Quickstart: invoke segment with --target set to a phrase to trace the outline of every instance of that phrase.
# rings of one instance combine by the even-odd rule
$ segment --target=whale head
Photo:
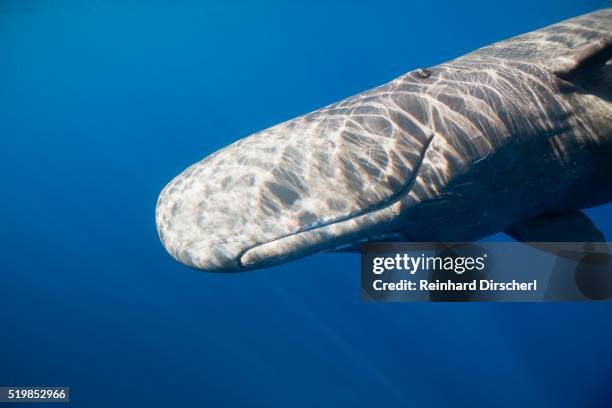
[[[276,264],[316,252],[333,249],[392,232],[401,210],[401,198],[409,192],[432,135],[425,125],[426,99],[408,95],[387,96],[389,84],[252,135],[216,152],[190,167],[168,184],[159,196],[156,212],[157,227],[162,243],[170,254],[180,262],[192,267],[209,271],[240,271]],[[410,113],[397,107],[411,105]]]

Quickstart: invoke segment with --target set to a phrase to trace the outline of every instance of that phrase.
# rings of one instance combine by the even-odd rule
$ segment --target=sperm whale
[[[599,231],[579,210],[612,201],[612,9],[604,9],[483,47],[451,61],[431,67],[413,70],[388,83],[241,139],[192,165],[165,186],[156,205],[156,224],[163,246],[177,261],[194,268],[210,271],[242,271],[274,265],[317,252],[333,250],[372,240],[443,241],[472,241],[503,230],[518,240],[601,239]]]

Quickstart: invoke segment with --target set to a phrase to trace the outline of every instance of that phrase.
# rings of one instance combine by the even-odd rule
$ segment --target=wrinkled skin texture
[[[477,239],[512,226],[538,214],[578,209],[606,202],[612,198],[612,65],[609,52],[612,41],[612,8],[573,19],[485,47],[457,59],[426,69],[414,70],[386,84],[247,137],[201,160],[172,180],[160,194],[155,216],[161,240],[170,254],[180,262],[199,269],[215,271],[245,270],[275,264],[312,253],[377,238],[403,239],[429,241]]]

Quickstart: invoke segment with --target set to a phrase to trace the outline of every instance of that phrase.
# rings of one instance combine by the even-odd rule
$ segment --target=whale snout
[[[214,221],[215,210],[208,212],[204,209],[207,205],[194,203],[189,192],[178,193],[182,184],[178,177],[162,191],[158,200],[156,212],[156,219],[157,229],[162,243],[169,254],[179,262],[193,268],[210,271],[229,271],[240,270],[239,258],[244,249],[246,242],[235,235],[223,234],[223,230]]]
[[[385,232],[399,211],[399,202],[379,209],[329,220],[322,214],[317,216],[313,210],[308,220],[279,207],[284,198],[280,196],[276,198],[275,212],[266,211],[254,204],[256,195],[243,192],[242,201],[237,198],[231,207],[226,201],[201,200],[200,197],[214,197],[211,188],[196,183],[190,187],[189,176],[181,175],[171,182],[161,193],[157,204],[156,219],[160,239],[167,251],[179,262],[197,269],[214,272],[239,272],[274,265],[314,253],[365,240],[369,236],[375,236]],[[232,189],[223,191],[225,195]],[[271,193],[266,189],[266,196]]]
[[[359,212],[356,202],[346,195],[340,195],[317,178],[313,185],[309,185],[297,171],[304,171],[271,160],[258,162],[243,157],[249,146],[230,146],[189,168],[169,183],[159,195],[156,212],[156,220],[159,236],[166,250],[178,261],[188,266],[208,271],[241,271],[279,263],[306,254],[331,248],[348,236],[338,227],[345,221],[356,225],[351,216]],[[285,152],[284,159],[289,161],[289,155]],[[334,224],[333,228],[325,228],[330,224]]]

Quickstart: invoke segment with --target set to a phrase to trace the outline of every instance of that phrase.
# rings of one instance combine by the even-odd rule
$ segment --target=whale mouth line
[[[294,239],[298,236],[310,233],[327,228],[332,225],[343,223],[354,219],[360,217],[366,216],[371,213],[380,209],[378,206],[375,208],[370,208],[365,211],[359,212],[327,222],[293,232],[267,241],[263,241],[246,248],[237,255],[236,260],[238,267],[242,270],[247,270],[252,268],[244,264],[243,259],[247,253],[248,253],[264,246],[274,243],[278,243],[285,240]],[[383,208],[389,203],[385,200]],[[339,246],[343,245],[343,243],[337,245]]]
[[[358,217],[364,217],[376,210],[366,212],[357,214],[309,228],[301,230],[250,246],[238,254],[235,260],[240,271],[244,271],[258,267],[258,262],[249,262],[245,259],[251,255],[255,255],[260,250],[274,244],[281,244],[292,240],[296,240],[300,237],[310,234],[315,234],[320,231],[328,228],[333,225],[348,222]],[[306,245],[302,242],[302,249],[312,253],[341,246],[347,243],[340,240],[334,245],[327,246],[326,243],[314,242],[310,245]],[[298,254],[293,253],[279,256],[273,261],[265,260],[264,263],[269,265],[280,263],[286,258],[288,260]],[[318,249],[313,249],[318,246]],[[309,246],[311,250],[307,249]],[[339,236],[335,238],[341,238]]]

